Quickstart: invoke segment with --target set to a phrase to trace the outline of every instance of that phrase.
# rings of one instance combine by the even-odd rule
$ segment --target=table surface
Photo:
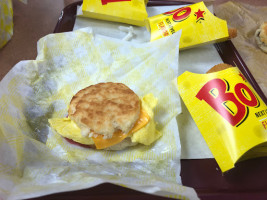
[[[226,174],[222,175],[214,159],[205,159],[205,163],[198,159],[189,161],[187,160],[182,160],[181,165],[181,174],[184,185],[195,188],[198,194],[201,199],[240,199],[244,200],[249,199],[267,199],[267,188],[266,190],[267,178],[260,174],[267,168],[267,158],[258,158],[239,163],[237,167]],[[32,0],[26,5],[16,0],[13,0],[14,12],[14,34],[11,41],[4,47],[0,51],[0,81],[15,64],[22,60],[34,60],[37,54],[36,45],[38,40],[42,37],[53,32],[61,11],[65,6],[76,1],[72,0],[56,0],[58,1],[48,0],[43,1],[37,0]],[[88,199],[88,195],[92,199],[116,199],[120,198],[133,199],[166,199],[161,197],[154,197],[138,192],[132,190],[109,184],[103,184],[90,189],[73,192],[55,194],[44,197],[36,198],[37,199]],[[241,2],[249,3],[255,5],[267,5],[267,1],[263,0],[242,0]],[[228,0],[215,0],[214,5],[215,6]],[[209,178],[216,177],[216,180]]]

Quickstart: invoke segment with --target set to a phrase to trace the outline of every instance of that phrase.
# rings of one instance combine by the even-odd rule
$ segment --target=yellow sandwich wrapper
[[[145,19],[146,19],[148,15],[146,11],[146,3],[148,3],[144,0],[83,0],[82,8],[83,16],[102,20],[118,22],[134,25],[139,26],[145,26]]]
[[[150,43],[137,44],[95,34],[89,27],[71,32],[55,34],[51,34],[39,40],[38,45],[38,55],[35,61],[22,61],[13,67],[0,83],[0,199],[24,199],[58,192],[78,190],[92,187],[105,182],[111,183],[151,194],[183,199],[198,199],[196,192],[192,189],[181,185],[180,168],[180,143],[176,117],[180,111],[180,103],[176,85],[172,82],[178,75],[178,61],[180,32],[170,37]],[[157,128],[162,134],[160,138],[149,146],[140,145],[120,151],[100,151],[71,144],[58,134],[49,126],[48,119],[66,117],[69,103],[74,94],[81,89],[93,84],[109,81],[124,83],[141,97],[151,92],[157,99],[158,103],[154,110],[154,117]]]
[[[196,74],[187,71],[178,77],[178,90],[183,100],[215,158],[222,172],[232,169],[238,161],[261,156],[267,156],[267,106],[261,99],[236,66],[222,71],[205,74]]]
[[[229,39],[229,35],[226,21],[218,18],[213,15],[207,8],[203,2],[200,2],[195,4],[177,9],[154,16],[150,17],[146,20],[146,24],[151,33],[151,41],[153,41],[173,34],[179,30],[182,30],[182,33],[180,41],[180,49],[190,48],[198,45],[219,42]]]

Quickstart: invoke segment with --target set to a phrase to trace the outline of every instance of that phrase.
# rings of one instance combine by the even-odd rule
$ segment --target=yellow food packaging
[[[145,26],[145,19],[147,18],[146,5],[147,2],[143,0],[84,0],[82,6],[83,16],[102,20],[118,22],[134,25],[139,26]]]
[[[180,41],[180,49],[184,49],[202,44],[220,42],[228,39],[229,35],[226,21],[218,18],[213,15],[207,8],[203,2],[201,2],[188,6],[180,8],[158,15],[150,17],[146,20],[146,25],[149,30],[150,28],[151,36],[151,41],[153,41],[173,34],[178,31],[182,29],[182,33]]]
[[[183,100],[215,158],[223,173],[224,172],[233,168],[238,161],[261,156],[267,156],[267,106],[236,67],[232,67],[222,71],[206,74],[196,74],[187,71],[178,77],[178,90]]]

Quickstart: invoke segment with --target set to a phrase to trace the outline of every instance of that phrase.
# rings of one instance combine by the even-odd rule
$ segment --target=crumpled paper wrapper
[[[227,20],[228,26],[237,28],[238,33],[236,38],[232,39],[233,44],[234,44],[253,76],[265,95],[267,97],[267,72],[266,68],[267,58],[267,54],[260,50],[257,45],[255,40],[254,35],[256,31],[264,21],[267,21],[267,6],[253,6],[245,3],[233,2],[229,1],[229,2],[219,5],[215,8],[215,12],[217,16],[223,19]]]
[[[194,190],[181,185],[180,172],[180,144],[177,124],[175,119],[180,110],[179,96],[173,81],[178,75],[178,48],[180,32],[171,37],[167,37],[152,43],[136,44],[94,34],[89,27],[72,32],[48,35],[38,42],[38,55],[35,61],[21,61],[8,73],[0,83],[0,199],[20,199],[34,197],[59,192],[89,188],[105,182],[113,183],[147,193],[182,199],[198,199]],[[49,126],[47,120],[54,117],[65,117],[70,99],[79,90],[89,85],[104,81],[113,81],[125,83],[140,96],[151,93],[158,98],[158,104],[155,110],[155,119],[158,124],[157,128],[164,134],[159,140],[149,146],[140,145],[121,151],[98,151],[69,144],[55,133]]]
[[[142,43],[150,41],[150,34],[146,28],[147,27],[138,27],[120,23],[110,22],[88,18],[83,17],[79,17],[82,13],[81,7],[77,7],[77,15],[73,29],[76,30],[86,27],[91,27],[95,33],[123,40],[127,39],[132,42],[137,43]],[[191,116],[189,112],[182,102],[182,112],[177,118],[177,120],[182,148],[181,149],[181,159],[190,159],[213,158],[213,156],[206,143],[203,137]],[[190,71],[196,73],[205,73],[213,66],[223,62],[220,56],[215,48],[212,44],[201,46],[179,52],[179,76],[186,71]],[[176,5],[174,6],[157,6],[147,7],[147,12],[149,17],[182,7],[182,5]],[[213,14],[213,6],[208,6],[209,2],[205,2],[209,9]],[[126,37],[131,33],[132,33],[132,37]]]

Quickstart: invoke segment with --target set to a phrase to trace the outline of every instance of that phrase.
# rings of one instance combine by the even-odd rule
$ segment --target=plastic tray
[[[196,191],[200,199],[205,200],[260,200],[267,200],[267,157],[264,158],[258,158],[245,161],[238,163],[235,168],[224,174],[222,174],[215,160],[216,159],[195,159],[181,160],[181,174],[183,185],[193,187]],[[153,199],[158,200],[169,199],[165,198],[146,194],[111,184],[106,183],[89,189],[71,192],[67,192],[45,196],[35,199],[77,199],[81,200],[90,199],[106,199],[110,200],[115,199],[125,199],[129,200],[138,199]],[[267,105],[267,99],[261,90],[236,49],[230,40],[221,43],[214,44],[219,54],[224,62],[238,67],[261,97]],[[54,31],[54,33],[72,31],[75,22],[77,6],[82,4],[82,0],[64,8],[60,16]],[[148,6],[179,5],[188,4],[188,2],[176,1],[149,1]]]

